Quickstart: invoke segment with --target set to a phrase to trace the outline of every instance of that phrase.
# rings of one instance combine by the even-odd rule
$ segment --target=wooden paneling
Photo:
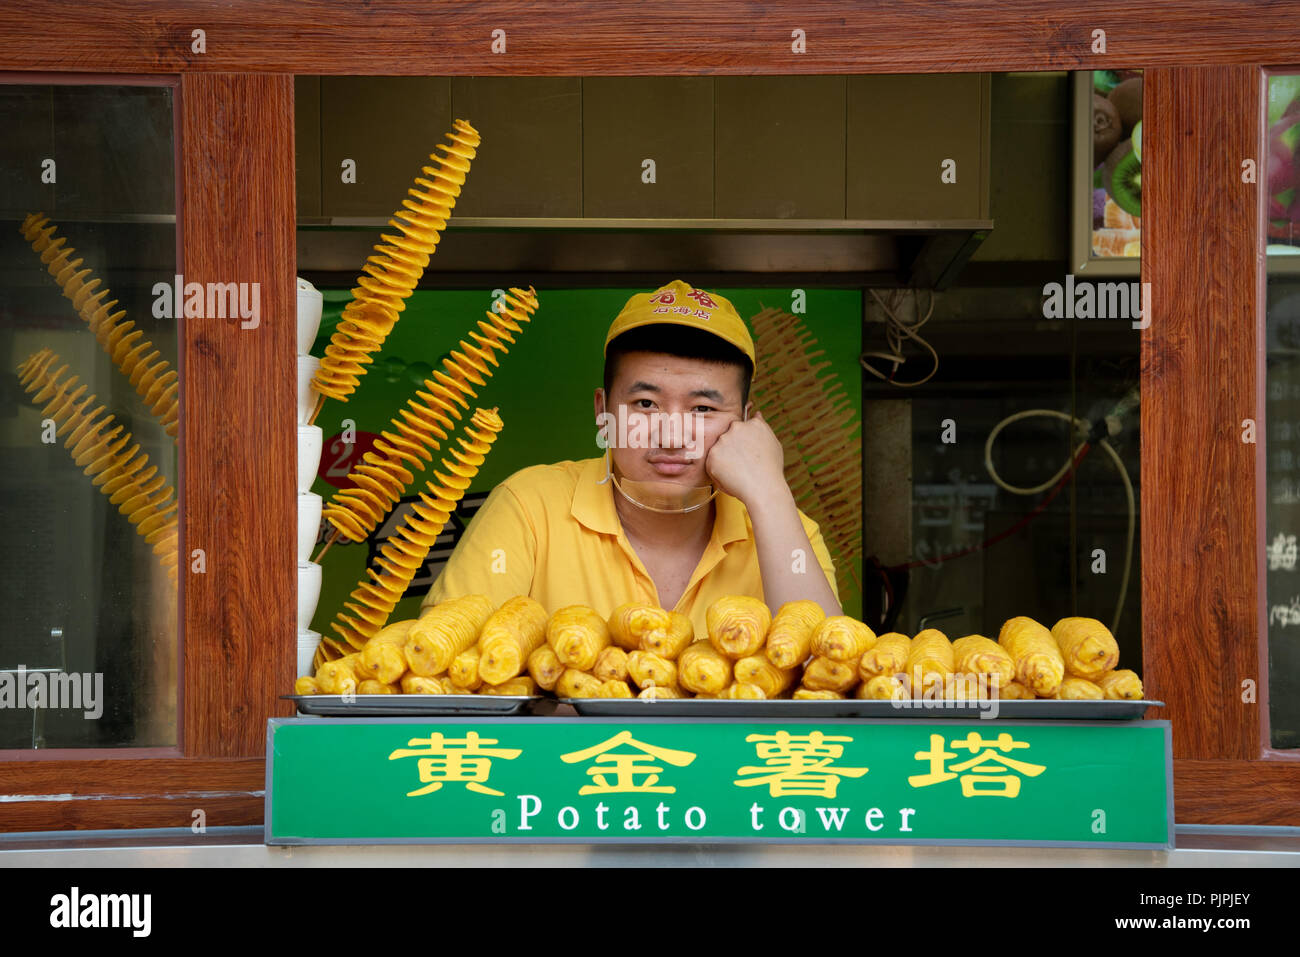
[[[1150,70],[1144,83],[1142,280],[1152,282],[1152,323],[1141,336],[1142,566],[1144,680],[1148,697],[1167,702],[1162,717],[1172,720],[1174,755],[1181,758],[1258,758],[1260,705],[1242,702],[1242,681],[1258,680],[1255,446],[1242,442],[1242,420],[1255,417],[1256,281],[1256,185],[1242,182],[1241,162],[1255,153],[1259,102],[1258,71],[1243,67]]]
[[[761,3],[715,0],[584,3],[522,3],[517,0],[426,0],[389,4],[350,4],[329,0],[235,0],[217,5],[201,0],[101,0],[89,16],[85,4],[68,0],[5,5],[0,14],[0,69],[165,72],[275,71],[383,75],[508,75],[803,74],[891,72],[950,72],[1285,62],[1300,50],[1300,21],[1289,3],[1243,5],[1237,0],[1188,0],[1175,4],[1147,3],[1136,17],[1132,2],[1102,0],[1084,4],[1059,0],[965,0],[957,17],[949,0],[860,4],[834,0]],[[1095,52],[1094,30],[1105,28],[1106,53]],[[195,53],[193,33],[204,29],[207,49]]]
[[[183,321],[181,430],[183,507],[181,567],[183,615],[183,748],[187,755],[259,755],[264,753],[267,717],[292,714],[292,704],[277,698],[292,686],[295,666],[296,562],[295,232],[293,78],[287,75],[185,74],[181,87],[182,106],[183,270],[186,283],[260,283],[260,320],[255,329],[238,319],[187,319]],[[189,572],[193,550],[204,550],[206,572]]]
[[[258,824],[262,822],[266,765],[261,758],[219,759],[136,758],[116,759],[99,757],[93,760],[48,760],[0,764],[0,774],[6,795],[68,795],[67,799],[7,800],[0,806],[0,832],[159,827],[191,827],[197,819],[192,812],[202,809],[207,827]]]
[[[23,763],[23,793],[57,792],[80,797],[116,797],[136,795],[153,789],[178,793],[203,791],[241,793],[261,790],[264,784],[264,761],[259,757],[219,759],[203,758],[110,758],[100,755],[88,760],[42,760]],[[16,764],[2,765],[6,774]],[[6,780],[6,792],[12,793]]]
[[[1300,826],[1300,761],[1176,760],[1174,766],[1175,821],[1181,824],[1252,825],[1275,825]]]
[[[260,795],[214,795],[198,793],[193,795],[154,794],[133,798],[16,802],[6,804],[0,832],[62,831],[69,830],[111,830],[131,828],[191,828],[201,823],[205,828],[260,825],[264,818],[264,798]],[[194,814],[201,809],[202,816]]]
[[[1258,676],[1254,448],[1240,443],[1240,420],[1255,416],[1255,187],[1240,183],[1240,161],[1254,155],[1258,92],[1254,64],[1300,61],[1300,21],[1289,4],[1244,7],[1233,0],[1189,0],[1176,6],[1148,5],[1135,20],[1131,3],[971,0],[956,19],[945,0],[927,0],[900,7],[832,2],[747,4],[723,0],[533,6],[512,0],[344,6],[324,0],[239,0],[216,7],[200,0],[103,0],[89,16],[83,3],[53,0],[0,8],[0,70],[181,73],[184,273],[189,280],[261,282],[262,321],[255,331],[215,319],[182,322],[182,549],[205,549],[207,572],[183,574],[183,759],[4,762],[5,794],[107,794],[90,800],[5,802],[0,829],[184,825],[196,794],[222,810],[208,824],[253,823],[260,811],[265,718],[291,710],[279,699],[293,673],[293,427],[294,123],[291,74],[510,76],[773,75],[1051,70],[1139,65],[1146,68],[1144,279],[1153,283],[1155,315],[1143,339],[1143,541],[1144,647],[1149,689],[1173,720],[1178,818],[1193,823],[1296,824],[1297,763],[1236,760],[1258,755],[1258,706],[1240,705],[1240,680]],[[1110,23],[1107,53],[1093,53],[1093,29]],[[791,50],[791,31],[803,31],[807,53]],[[242,763],[202,760],[203,755],[248,755]],[[492,52],[493,30],[505,30],[505,52]],[[206,52],[191,50],[196,29],[206,30]],[[516,136],[512,149],[535,149],[528,136]]]
[[[191,827],[196,809],[203,809],[208,827],[262,824],[263,816],[264,765],[260,759],[235,760],[46,762],[26,766],[40,773],[25,774],[24,794],[75,794],[75,800],[6,802],[0,815],[0,832],[77,829],[108,829],[134,827]],[[1300,806],[1295,797],[1300,791],[1300,762],[1265,762],[1174,760],[1175,820],[1182,824],[1300,826]]]

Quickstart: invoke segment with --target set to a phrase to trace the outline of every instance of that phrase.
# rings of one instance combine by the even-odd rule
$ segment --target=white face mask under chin
[[[628,501],[639,508],[663,514],[685,514],[706,506],[718,493],[718,489],[711,485],[689,487],[667,481],[645,481],[629,479],[615,475],[612,465],[612,452],[607,448],[606,457],[607,475],[596,484],[604,484],[611,481],[620,494]],[[742,412],[742,421],[747,421],[747,415]]]

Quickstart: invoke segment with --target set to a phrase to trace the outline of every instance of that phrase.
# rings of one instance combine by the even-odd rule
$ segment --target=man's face
[[[716,439],[745,414],[742,406],[743,372],[739,367],[648,352],[627,353],[618,361],[608,398],[597,388],[595,406],[598,417],[604,411],[619,421],[600,420],[610,425],[608,440],[615,465],[625,478],[643,481],[665,481],[689,487],[711,484],[704,464]],[[620,424],[626,423],[626,434],[620,434]]]

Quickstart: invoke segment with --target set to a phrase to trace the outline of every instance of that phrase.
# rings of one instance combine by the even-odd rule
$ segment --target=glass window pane
[[[173,90],[168,86],[0,85],[0,115],[6,118],[6,136],[0,147],[0,379],[5,393],[0,421],[4,461],[0,474],[0,562],[8,567],[0,575],[0,749],[139,747],[176,744],[177,636],[176,583],[176,322],[155,316],[155,283],[171,284],[176,268]]]
[[[879,558],[889,579],[885,626],[910,635],[931,626],[954,638],[974,633],[996,638],[1006,620],[1025,615],[1049,628],[1065,617],[1093,618],[1115,633],[1119,667],[1142,674],[1141,621],[1139,362],[1141,308],[1139,272],[1140,176],[1134,170],[1141,112],[1141,70],[993,75],[991,124],[991,234],[950,288],[937,291],[883,290],[868,299],[863,348],[868,362],[888,376],[864,379],[865,551]],[[1110,117],[1103,132],[1095,121],[1101,103]],[[1101,422],[1103,432],[1083,446],[1089,430]],[[912,330],[935,351],[931,353],[904,330]],[[910,515],[905,525],[890,516]]]

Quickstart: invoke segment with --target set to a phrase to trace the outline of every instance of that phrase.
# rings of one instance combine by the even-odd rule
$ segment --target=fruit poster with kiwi
[[[389,617],[394,620],[417,617],[420,604],[473,515],[495,485],[526,466],[599,456],[592,394],[602,383],[604,338],[610,323],[631,296],[652,287],[581,289],[538,288],[539,309],[515,340],[471,405],[497,409],[504,427],[424,564]],[[395,325],[348,403],[326,402],[316,422],[323,432],[323,451],[313,489],[328,504],[340,489],[351,486],[348,475],[405,404],[493,306],[497,292],[491,289],[417,290],[407,299],[403,320]],[[835,406],[848,409],[841,426],[853,432],[860,417],[859,373],[861,294],[859,290],[809,289],[798,299],[806,349],[825,353],[800,364],[811,368],[796,412],[811,406],[807,388],[825,389],[832,374],[841,384]],[[329,636],[334,619],[395,533],[432,472],[428,468],[409,483],[400,503],[363,542],[336,541],[321,557],[322,589],[311,629]],[[731,299],[763,347],[753,317],[774,304],[792,306],[791,289],[711,289]],[[833,560],[847,565],[840,579],[840,597],[846,614],[860,616],[861,547],[840,556],[828,537]],[[324,289],[323,317],[312,355],[323,355],[351,293],[346,289]],[[814,475],[836,468],[835,462],[811,461]],[[334,529],[323,521],[315,556]],[[781,426],[806,434],[796,415]],[[773,349],[787,343],[769,333]],[[816,519],[813,509],[801,501],[800,506]]]
[[[1142,70],[1098,70],[1091,72],[1093,83],[1092,109],[1093,161],[1091,254],[1098,258],[1136,258],[1140,256],[1141,184]]]

